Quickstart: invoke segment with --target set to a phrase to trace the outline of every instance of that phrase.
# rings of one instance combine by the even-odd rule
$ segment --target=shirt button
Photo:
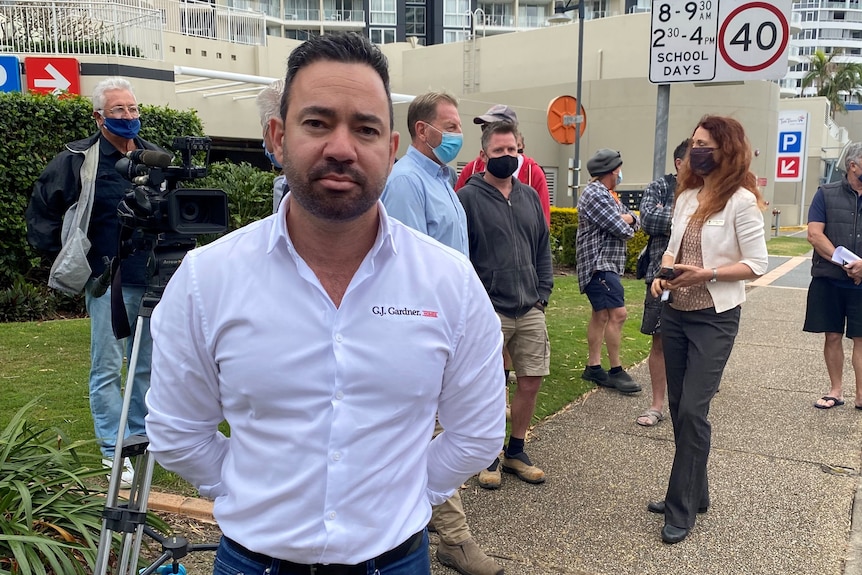
[[[344,337],[340,334],[336,334],[335,339],[338,343],[342,342],[343,338]]]
[[[342,455],[340,452],[334,452],[332,457],[334,461],[338,461],[341,459]]]
[[[332,511],[327,514],[328,519],[333,520],[336,518],[336,512]]]
[[[343,391],[340,391],[336,392],[335,396],[337,400],[342,400],[344,396],[344,395]]]

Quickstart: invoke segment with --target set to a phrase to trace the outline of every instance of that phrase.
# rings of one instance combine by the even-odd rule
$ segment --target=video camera
[[[205,177],[208,171],[211,140],[205,137],[176,137],[172,147],[181,154],[182,166],[172,166],[173,155],[155,150],[133,150],[115,164],[117,171],[134,184],[116,208],[121,225],[118,256],[106,263],[106,270],[89,288],[93,297],[101,297],[113,283],[121,288],[118,274],[121,261],[139,251],[146,250],[150,252],[147,289],[142,300],[140,314],[148,317],[159,300],[167,283],[188,251],[196,247],[196,237],[205,234],[217,234],[226,231],[228,226],[228,200],[224,190],[183,188],[181,182]],[[124,314],[118,314],[123,317],[112,317],[115,336],[119,339],[130,334],[130,328]],[[205,166],[193,166],[194,154],[205,152]],[[117,297],[121,289],[114,289],[111,298]]]
[[[117,208],[122,226],[153,234],[167,233],[185,236],[220,233],[227,229],[228,217],[227,195],[222,190],[182,188],[180,182],[206,177],[208,170],[211,139],[199,137],[177,137],[173,143],[173,148],[181,154],[182,166],[171,166],[172,157],[167,153],[149,150],[134,150],[115,164],[119,173],[135,184]],[[192,166],[193,155],[198,152],[206,152],[205,167]]]

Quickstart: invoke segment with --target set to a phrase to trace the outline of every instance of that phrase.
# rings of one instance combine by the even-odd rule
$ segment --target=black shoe
[[[662,541],[668,544],[674,544],[682,541],[687,537],[690,532],[690,529],[677,527],[669,524],[665,524],[661,532]]]
[[[665,503],[664,499],[659,501],[655,501],[649,502],[647,506],[647,510],[652,513],[661,514],[665,514]],[[702,514],[708,512],[708,506],[709,505],[698,507],[697,513]]]
[[[621,393],[628,394],[640,392],[643,388],[631,378],[628,373],[623,370],[618,372],[608,374],[608,382],[609,386],[614,388]]]
[[[601,368],[594,370],[586,366],[582,374],[582,379],[596,384],[597,385],[605,387],[615,387],[609,383],[609,379],[608,372]]]

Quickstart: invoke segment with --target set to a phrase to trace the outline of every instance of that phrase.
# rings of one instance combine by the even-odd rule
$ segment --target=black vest
[[[858,194],[848,185],[846,177],[840,181],[825,184],[820,187],[825,203],[826,220],[824,232],[826,236],[835,247],[844,246],[858,255],[862,255],[862,214],[859,209]],[[843,269],[819,255],[815,250],[812,259],[812,277],[826,277],[841,280],[851,281]]]

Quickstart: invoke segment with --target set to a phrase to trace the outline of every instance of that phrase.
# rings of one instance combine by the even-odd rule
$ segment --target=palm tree
[[[834,50],[827,55],[823,51],[818,49],[810,58],[809,72],[802,78],[802,88],[814,85],[818,96],[826,97],[830,105],[830,109],[833,116],[839,112],[846,113],[844,96],[849,94],[859,100],[862,89],[862,64],[850,62],[839,62],[834,59],[844,53],[840,50]]]

